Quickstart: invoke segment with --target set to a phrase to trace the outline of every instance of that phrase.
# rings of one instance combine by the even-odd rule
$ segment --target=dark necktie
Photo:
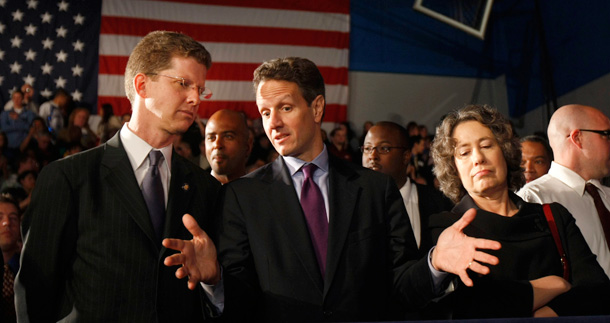
[[[301,203],[306,219],[310,235],[316,256],[323,277],[325,273],[328,233],[328,223],[324,200],[320,189],[313,179],[313,176],[317,166],[313,164],[306,164],[302,169],[304,176],[304,180],[301,192]]]
[[[160,165],[163,161],[163,154],[159,151],[152,150],[149,154],[149,162],[150,160],[149,168],[142,182],[142,192],[148,208],[151,219],[157,237],[160,241],[161,237],[162,237],[165,217],[165,201],[163,188],[158,165]]]
[[[601,198],[596,186],[588,182],[585,186],[585,190],[593,197],[594,203],[601,221],[602,226],[608,247],[610,248],[610,213],[604,204]]]
[[[15,310],[14,303],[14,292],[13,288],[14,282],[14,276],[8,264],[4,264],[4,269],[2,291],[2,313],[0,313],[3,323],[5,319],[8,322],[15,322],[16,320]]]

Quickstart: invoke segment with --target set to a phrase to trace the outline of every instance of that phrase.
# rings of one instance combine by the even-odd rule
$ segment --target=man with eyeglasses
[[[210,174],[174,152],[172,142],[189,128],[195,119],[201,100],[208,98],[210,93],[206,86],[206,75],[211,65],[211,56],[204,46],[190,37],[180,33],[157,31],[147,35],[139,41],[130,55],[125,72],[125,89],[132,106],[132,117],[115,136],[99,147],[46,165],[39,177],[24,219],[23,230],[26,237],[16,284],[17,315],[20,322],[201,322],[215,313],[200,284],[189,290],[186,281],[175,279],[175,269],[164,265],[164,259],[175,252],[162,246],[162,239],[169,237],[188,239],[192,236],[182,223],[183,214],[190,213],[205,230],[211,229],[214,207],[220,185]],[[214,284],[221,278],[215,254],[209,260],[211,275],[204,283]]]
[[[425,254],[432,246],[432,239],[428,230],[428,219],[430,215],[444,211],[450,211],[453,205],[451,201],[431,186],[413,182],[407,175],[407,170],[411,157],[411,148],[414,144],[408,140],[408,134],[405,128],[393,122],[383,121],[374,125],[367,133],[362,148],[362,166],[383,173],[392,177],[398,187],[407,211],[419,250]]]
[[[610,278],[610,214],[607,210],[610,206],[610,188],[602,185],[599,180],[610,174],[610,119],[600,111],[592,107],[580,105],[567,105],[560,108],[552,115],[547,131],[550,145],[553,151],[554,159],[547,174],[525,185],[517,194],[527,201],[538,203],[546,203],[557,202],[566,207],[574,217],[577,225],[583,234],[591,250],[606,273]]]

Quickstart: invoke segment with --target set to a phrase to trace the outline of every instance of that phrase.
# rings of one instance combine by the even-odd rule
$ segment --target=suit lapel
[[[358,175],[349,168],[337,165],[338,161],[333,157],[329,155],[329,203],[330,211],[329,234],[327,256],[327,260],[326,277],[324,287],[324,296],[327,293],[335,276],[338,265],[341,257],[341,253],[345,243],[357,202],[360,188],[352,182],[353,177]]]
[[[273,171],[267,173],[262,177],[263,181],[269,182],[270,196],[282,202],[278,203],[269,203],[273,209],[271,214],[278,214],[281,218],[277,219],[283,229],[286,236],[291,238],[287,241],[291,245],[305,270],[310,278],[318,288],[321,294],[323,287],[323,281],[312,244],[304,214],[302,210],[300,202],[293,185],[292,179],[281,155],[271,166]]]
[[[142,194],[137,182],[131,165],[128,157],[120,140],[119,132],[113,137],[107,141],[102,159],[101,177],[116,194],[120,201],[122,206],[126,209],[128,213],[142,230],[149,238],[152,245],[157,249],[159,249],[150,217]]]
[[[178,237],[178,232],[183,228],[182,217],[187,212],[195,187],[190,181],[190,171],[184,163],[185,161],[180,158],[174,151],[172,154],[172,167],[169,191],[164,233],[164,237]]]

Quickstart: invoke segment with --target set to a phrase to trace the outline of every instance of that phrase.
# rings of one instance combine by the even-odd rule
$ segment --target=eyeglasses
[[[195,85],[193,81],[186,79],[182,77],[165,75],[163,74],[151,73],[147,73],[147,75],[156,75],[171,78],[179,81],[178,83],[181,85],[184,90],[187,90],[193,88],[198,90],[199,96],[201,100],[206,100],[211,98],[213,93],[212,92],[209,88],[205,87],[199,87]]]
[[[610,129],[608,130],[597,130],[583,129],[579,129],[579,131],[590,132],[596,133],[604,137],[606,137],[606,139],[610,139]]]
[[[376,147],[372,146],[361,146],[360,149],[364,154],[372,154],[373,151],[375,151],[379,154],[388,154],[393,149],[407,149],[406,147],[390,146],[380,146]]]

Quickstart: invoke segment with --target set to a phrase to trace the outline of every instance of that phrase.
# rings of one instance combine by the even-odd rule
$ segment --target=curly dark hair
[[[467,194],[459,176],[454,159],[456,142],[452,137],[454,129],[461,123],[467,121],[476,121],[489,128],[493,134],[500,147],[507,165],[507,181],[509,190],[517,190],[524,184],[525,180],[521,166],[521,154],[520,143],[509,120],[495,109],[487,105],[468,105],[461,109],[449,113],[437,128],[435,137],[431,149],[431,154],[435,165],[434,172],[440,183],[440,190],[453,201],[457,203]]]

